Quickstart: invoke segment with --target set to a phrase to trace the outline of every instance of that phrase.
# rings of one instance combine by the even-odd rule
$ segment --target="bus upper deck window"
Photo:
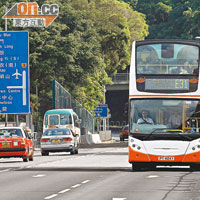
[[[162,44],[161,49],[161,54],[162,58],[173,58],[174,56],[174,45],[172,44]]]

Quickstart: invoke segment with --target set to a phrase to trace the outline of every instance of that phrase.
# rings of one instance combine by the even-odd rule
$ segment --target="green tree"
[[[137,6],[137,11],[144,13],[147,17],[147,22],[149,26],[149,32],[148,39],[166,38],[181,39],[194,39],[196,35],[200,35],[200,31],[199,29],[200,25],[199,18],[200,15],[199,10],[200,2],[197,0],[154,0],[149,2],[149,4],[147,0],[139,0]]]
[[[103,55],[107,73],[110,74],[116,73],[120,69],[124,70],[129,64],[130,60],[130,47],[133,40],[142,40],[148,33],[148,27],[145,22],[145,16],[140,13],[133,11],[131,7],[126,3],[120,2],[116,0],[95,0],[90,3],[86,0],[73,0],[72,5],[75,9],[80,10],[87,13],[87,18],[93,21],[96,29],[99,34],[99,39],[101,43],[102,55]]]
[[[97,0],[93,1],[83,0],[36,0],[39,6],[45,3],[54,3],[59,5],[60,9],[59,15],[55,21],[47,28],[16,28],[12,27],[12,20],[8,20],[8,30],[25,30],[29,31],[30,67],[30,80],[31,100],[35,105],[35,109],[39,111],[41,118],[46,110],[52,108],[52,80],[56,80],[60,83],[89,110],[93,110],[94,106],[103,102],[103,92],[105,84],[112,83],[108,75],[115,73],[120,69],[124,69],[129,65],[130,59],[130,49],[132,40],[144,39],[148,33],[148,27],[145,22],[145,16],[137,11],[133,11],[131,7],[126,3],[115,0]],[[17,2],[14,0],[0,1],[0,13],[2,17],[6,7],[10,8]],[[0,20],[0,30],[4,30],[4,20]],[[39,99],[35,94],[37,86]]]

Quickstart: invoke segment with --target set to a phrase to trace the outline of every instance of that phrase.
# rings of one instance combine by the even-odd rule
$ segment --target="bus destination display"
[[[146,79],[145,82],[145,90],[189,90],[189,80],[187,79]]]

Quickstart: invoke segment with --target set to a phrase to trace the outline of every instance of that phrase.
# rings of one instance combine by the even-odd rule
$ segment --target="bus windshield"
[[[70,114],[55,114],[57,115],[53,114],[52,115],[50,114],[48,115],[46,115],[45,118],[45,125],[65,125],[72,124],[72,118]]]
[[[136,54],[137,59],[136,60],[136,66],[137,74],[171,74],[175,75],[179,74],[190,75],[197,75],[198,71],[198,66],[199,48],[196,46],[181,44],[177,44],[162,43],[158,44],[151,44],[139,46],[137,47]]]
[[[200,100],[191,100],[181,99],[177,100],[171,99],[132,99],[130,103],[130,133],[141,134],[149,134],[156,131],[154,130],[166,130],[161,132],[169,134],[172,133],[182,133],[191,134],[198,133],[200,134],[199,130],[200,126]]]
[[[72,124],[72,118],[70,114],[61,114],[60,117],[60,124],[63,125]]]

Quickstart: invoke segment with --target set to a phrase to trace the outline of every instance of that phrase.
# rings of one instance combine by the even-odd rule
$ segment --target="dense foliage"
[[[103,103],[103,89],[105,84],[112,83],[108,75],[115,73],[119,70],[123,70],[129,65],[130,59],[130,49],[132,41],[144,39],[148,33],[148,27],[145,21],[145,15],[133,10],[130,5],[122,1],[114,0],[95,0],[91,1],[85,0],[35,0],[40,8],[43,3],[58,4],[60,8],[59,17],[47,28],[16,28],[12,26],[12,20],[8,20],[8,31],[29,30],[30,60],[30,72],[31,100],[35,105],[35,109],[38,109],[41,116],[48,109],[52,108],[52,80],[56,80],[60,83],[89,110],[93,110],[94,106],[99,103]],[[0,15],[3,16],[6,8],[11,8],[16,2],[16,0],[0,1]],[[4,20],[0,20],[0,30],[4,30]],[[37,86],[39,99],[36,94],[36,88]],[[132,1],[132,6],[134,6],[136,1]],[[19,2],[28,2],[24,0]]]
[[[149,26],[149,32],[148,39],[155,39],[160,38],[165,39],[193,39],[200,34],[200,24],[199,20],[200,12],[199,8],[200,6],[200,0],[150,0],[152,1],[146,0],[138,0],[137,5],[132,7],[136,9],[136,10],[145,14],[146,15],[147,23]],[[132,0],[123,0],[131,4],[132,4]]]

